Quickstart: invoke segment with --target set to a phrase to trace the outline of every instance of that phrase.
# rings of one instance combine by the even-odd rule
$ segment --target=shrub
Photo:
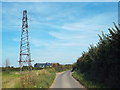
[[[108,86],[111,87],[119,87],[120,85],[120,71],[119,73],[120,67],[120,57],[119,52],[120,54],[120,47],[119,49],[120,43],[120,30],[114,23],[115,27],[116,28],[107,29],[109,30],[109,34],[104,34],[103,32],[101,37],[99,34],[100,39],[96,46],[90,45],[88,52],[84,52],[81,57],[77,60],[76,65],[76,66],[80,72],[84,73],[88,75],[90,79],[98,82],[103,83]]]

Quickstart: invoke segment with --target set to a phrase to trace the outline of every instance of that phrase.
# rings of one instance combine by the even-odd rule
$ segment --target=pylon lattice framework
[[[20,65],[21,71],[23,66],[24,66],[24,64],[28,64],[29,67],[33,66],[31,65],[32,60],[31,60],[31,55],[30,56],[29,35],[28,35],[28,21],[27,20],[29,19],[27,18],[27,11],[25,10],[23,11],[23,18],[22,18],[22,33],[21,33],[21,42],[20,42],[20,59],[19,59],[19,65]],[[29,69],[30,69],[30,68]]]

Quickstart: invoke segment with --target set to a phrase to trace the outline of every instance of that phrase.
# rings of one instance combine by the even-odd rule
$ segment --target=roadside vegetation
[[[95,46],[91,45],[90,46],[88,52],[83,52],[82,56],[80,57],[74,65],[73,68],[76,71],[73,74],[74,77],[84,85],[88,88],[93,88],[93,87],[97,88],[101,87],[102,88],[106,87],[113,88],[119,88],[120,86],[120,47],[120,30],[114,23],[115,27],[116,28],[107,29],[109,30],[109,34],[104,34],[103,32],[101,37],[99,34],[100,39],[99,41]]]
[[[23,68],[24,72],[23,70],[20,74],[20,68],[10,67],[6,67],[2,68],[2,88],[49,88],[53,82],[55,78],[57,72],[60,72],[65,71],[69,69],[71,69],[71,65],[62,65],[58,63],[57,63],[52,66],[54,67],[47,67],[43,68],[37,67],[36,68],[32,67],[33,70],[32,71],[28,71],[25,69],[29,68],[24,66]]]
[[[46,88],[50,87],[50,86],[52,83],[55,77],[55,69],[53,68],[51,68],[49,69],[36,70],[30,71],[24,71],[20,73],[21,72],[14,71],[6,72],[2,72],[2,88]]]
[[[18,77],[23,76],[18,72],[13,71],[9,72],[8,71],[6,72],[2,72],[2,88],[14,88],[12,87],[17,88],[20,83],[20,78]]]
[[[62,65],[58,63],[54,63],[56,64],[53,64],[53,68],[54,68],[56,72],[60,72],[65,71],[72,69],[72,65],[70,64]]]
[[[84,73],[78,72],[80,71],[75,71],[72,75],[75,79],[81,83],[84,87],[89,89],[90,88],[108,88],[108,87],[101,83],[95,82],[94,80],[90,80],[90,79],[89,75],[88,75]]]
[[[19,87],[26,88],[49,88],[51,85],[55,77],[55,73],[56,75],[55,70],[56,69],[52,68],[50,69],[44,69],[36,71],[32,71],[28,73],[27,73],[22,77],[20,77],[21,82],[21,86]]]
[[[0,67],[0,90],[2,87],[2,71]]]

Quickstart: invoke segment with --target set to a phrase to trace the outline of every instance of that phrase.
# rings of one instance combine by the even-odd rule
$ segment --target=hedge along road
[[[72,77],[72,75],[71,71],[64,71],[66,72],[58,73],[57,72],[56,77],[53,83],[50,88],[84,88],[81,84]]]

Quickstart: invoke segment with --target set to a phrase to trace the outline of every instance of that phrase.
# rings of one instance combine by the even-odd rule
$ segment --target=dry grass
[[[0,70],[0,90],[2,87],[2,72]]]
[[[2,75],[2,87],[5,88],[17,88],[19,84],[20,78],[22,75],[18,72],[3,72]]]
[[[49,88],[53,81],[55,77],[55,70],[53,69],[46,69],[48,70],[44,69],[43,70],[35,71],[30,72],[25,75],[24,77],[21,77],[21,83],[23,88]]]
[[[42,70],[34,70],[30,72],[21,72],[23,73],[16,72],[4,73],[3,76],[2,84],[3,88],[49,88],[53,81],[55,77],[55,70],[53,69],[44,69]]]

